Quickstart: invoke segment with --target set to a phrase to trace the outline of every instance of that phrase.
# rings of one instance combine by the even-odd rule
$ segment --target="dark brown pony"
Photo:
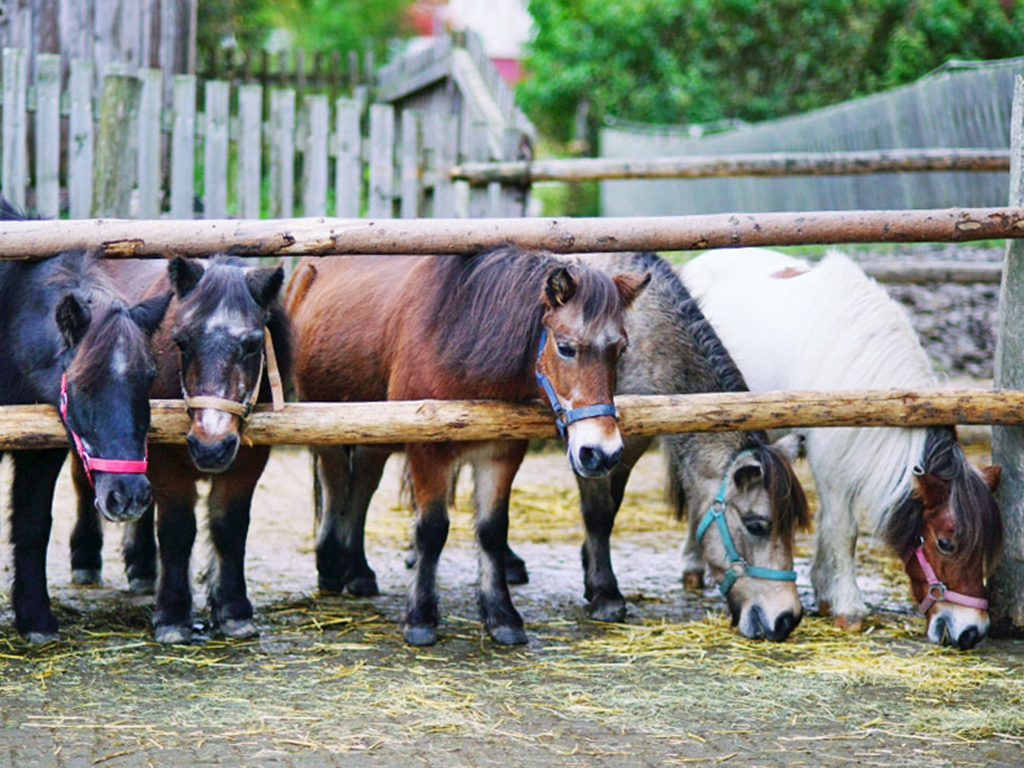
[[[234,258],[216,257],[207,263],[176,258],[167,265],[161,262],[117,262],[105,267],[127,291],[146,296],[173,290],[174,299],[153,341],[158,373],[150,394],[155,398],[194,398],[186,446],[154,445],[150,451],[150,475],[156,507],[156,541],[152,507],[139,522],[126,528],[123,545],[126,569],[132,591],[149,592],[156,582],[155,638],[161,643],[189,642],[192,623],[189,563],[196,532],[197,480],[211,480],[208,508],[213,558],[207,580],[212,624],[217,631],[232,638],[257,635],[244,577],[244,556],[252,496],[269,456],[269,446],[243,446],[246,405],[252,400],[269,403],[271,395],[266,369],[265,332],[272,336],[278,366],[287,379],[290,367],[290,337],[288,321],[277,299],[284,277],[282,268],[253,268]],[[91,490],[77,466],[74,477],[79,495],[79,517],[72,541],[72,563],[81,583],[100,580],[102,534],[91,508]],[[157,541],[159,545],[159,582],[156,567]]]
[[[568,410],[611,402],[616,384],[616,363],[625,344],[624,311],[647,283],[648,276],[629,272],[611,276],[543,254],[508,246],[473,256],[303,259],[288,285],[285,304],[294,324],[296,349],[295,381],[300,400],[357,401],[432,399],[491,399],[520,402],[543,396],[535,371],[541,371],[550,382],[560,406]],[[404,624],[404,639],[417,646],[436,642],[439,615],[435,571],[449,528],[447,505],[449,483],[457,462],[473,464],[475,481],[476,533],[481,552],[478,600],[483,623],[495,641],[512,644],[526,642],[522,618],[511,603],[505,570],[510,486],[526,451],[526,441],[405,444],[418,512],[413,539],[417,557]],[[315,460],[324,498],[317,533],[317,563],[321,589],[376,595],[376,578],[366,561],[362,540],[366,509],[380,479],[387,456],[402,445],[315,448]],[[595,414],[566,428],[567,451],[572,468],[580,475],[601,476],[616,465],[623,446],[614,417]]]

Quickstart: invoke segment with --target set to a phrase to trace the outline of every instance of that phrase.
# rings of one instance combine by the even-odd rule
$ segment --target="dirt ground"
[[[485,639],[475,615],[476,568],[468,510],[458,509],[439,575],[444,618],[439,645],[427,649],[405,647],[399,629],[408,574],[402,563],[409,519],[398,499],[399,460],[393,459],[370,513],[368,553],[382,589],[381,597],[367,600],[318,596],[314,568],[309,460],[304,450],[278,450],[256,494],[248,561],[249,585],[262,635],[252,642],[206,638],[189,647],[155,645],[149,626],[150,599],[130,596],[120,564],[117,527],[108,526],[103,587],[71,587],[68,555],[72,498],[66,472],[60,483],[49,561],[51,590],[62,624],[62,642],[30,648],[16,635],[6,594],[0,617],[0,766],[491,766],[626,766],[671,765],[789,766],[1010,766],[1024,763],[1024,642],[993,640],[966,654],[934,647],[923,638],[923,621],[912,612],[897,565],[869,542],[862,543],[862,583],[878,612],[863,635],[848,636],[810,615],[785,643],[750,642],[731,630],[717,591],[694,597],[680,587],[678,547],[683,535],[661,502],[662,470],[658,453],[647,454],[634,474],[613,544],[616,569],[631,608],[626,624],[604,626],[588,620],[583,605],[575,488],[564,458],[555,453],[530,453],[513,499],[512,546],[527,560],[532,582],[513,590],[532,639],[526,647],[502,648]],[[809,608],[808,540],[798,548],[799,587]],[[198,622],[205,618],[202,587],[197,579]],[[10,553],[4,544],[5,585],[10,582]],[[197,575],[206,556],[201,549],[192,566]],[[0,468],[0,486],[7,488],[9,467]]]

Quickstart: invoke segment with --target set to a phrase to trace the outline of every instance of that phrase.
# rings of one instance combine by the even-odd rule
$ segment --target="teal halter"
[[[796,581],[797,575],[795,571],[764,568],[749,565],[740,554],[736,547],[727,524],[725,498],[729,475],[727,471],[712,505],[701,519],[697,531],[697,539],[699,543],[712,523],[717,524],[729,563],[729,567],[719,586],[719,590],[724,597],[728,594],[737,580],[742,576],[778,581]],[[746,449],[737,454],[737,458],[750,450]]]

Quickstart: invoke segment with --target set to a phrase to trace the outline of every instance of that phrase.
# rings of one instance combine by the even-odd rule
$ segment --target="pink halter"
[[[926,614],[936,602],[944,601],[980,610],[987,611],[989,603],[987,599],[974,597],[948,590],[944,583],[939,580],[934,570],[926,558],[922,544],[907,561],[916,555],[917,559],[923,570],[928,583],[927,593],[920,605],[921,614]]]
[[[122,473],[141,474],[146,472],[148,467],[148,444],[146,448],[146,457],[142,460],[128,460],[95,458],[90,456],[78,434],[71,427],[67,421],[68,400],[66,374],[64,373],[61,380],[59,408],[61,417],[73,440],[76,451],[81,460],[90,484],[95,487],[92,471],[98,471],[112,473]]]

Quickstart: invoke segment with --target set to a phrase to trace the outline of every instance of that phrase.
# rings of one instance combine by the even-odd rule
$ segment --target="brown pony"
[[[570,465],[578,475],[603,476],[617,464],[623,444],[609,407],[616,385],[616,364],[626,341],[624,313],[650,277],[629,272],[610,277],[580,265],[569,265],[548,254],[507,246],[473,256],[303,259],[286,288],[285,305],[294,326],[296,350],[295,381],[300,400],[353,401],[432,399],[491,399],[520,402],[544,396],[541,381],[549,381],[553,407],[563,425]],[[458,462],[472,464],[475,478],[476,535],[481,550],[478,598],[482,621],[494,640],[511,645],[527,642],[522,619],[510,600],[505,565],[510,487],[526,450],[526,441],[405,444],[418,514],[413,538],[417,556],[404,623],[404,638],[415,646],[437,642],[438,606],[435,569],[449,529],[447,502],[450,479]],[[389,454],[403,446],[316,447],[315,461],[324,499],[317,530],[317,564],[321,589],[368,595],[377,594],[375,575],[366,562],[363,539],[366,510]]]
[[[276,363],[287,380],[290,364],[290,336],[287,319],[277,299],[284,280],[283,268],[253,268],[238,260],[220,255],[206,262],[176,258],[169,262],[104,262],[104,267],[130,295],[153,296],[173,290],[174,298],[153,341],[158,374],[149,394],[156,398],[174,399],[185,396],[192,422],[185,445],[152,445],[148,457],[156,511],[156,541],[152,506],[139,521],[126,527],[123,543],[126,570],[132,591],[150,592],[156,583],[155,638],[160,643],[185,643],[191,640],[192,610],[189,564],[196,533],[197,480],[206,478],[211,482],[208,500],[209,528],[213,557],[207,579],[212,626],[222,635],[245,638],[257,634],[244,577],[244,556],[252,496],[269,455],[269,446],[244,446],[243,430],[253,403],[271,400],[265,334],[272,336]],[[92,506],[92,491],[76,462],[74,477],[79,497],[78,521],[72,539],[72,566],[76,584],[100,581],[102,533]],[[160,567],[157,581],[157,541]]]

